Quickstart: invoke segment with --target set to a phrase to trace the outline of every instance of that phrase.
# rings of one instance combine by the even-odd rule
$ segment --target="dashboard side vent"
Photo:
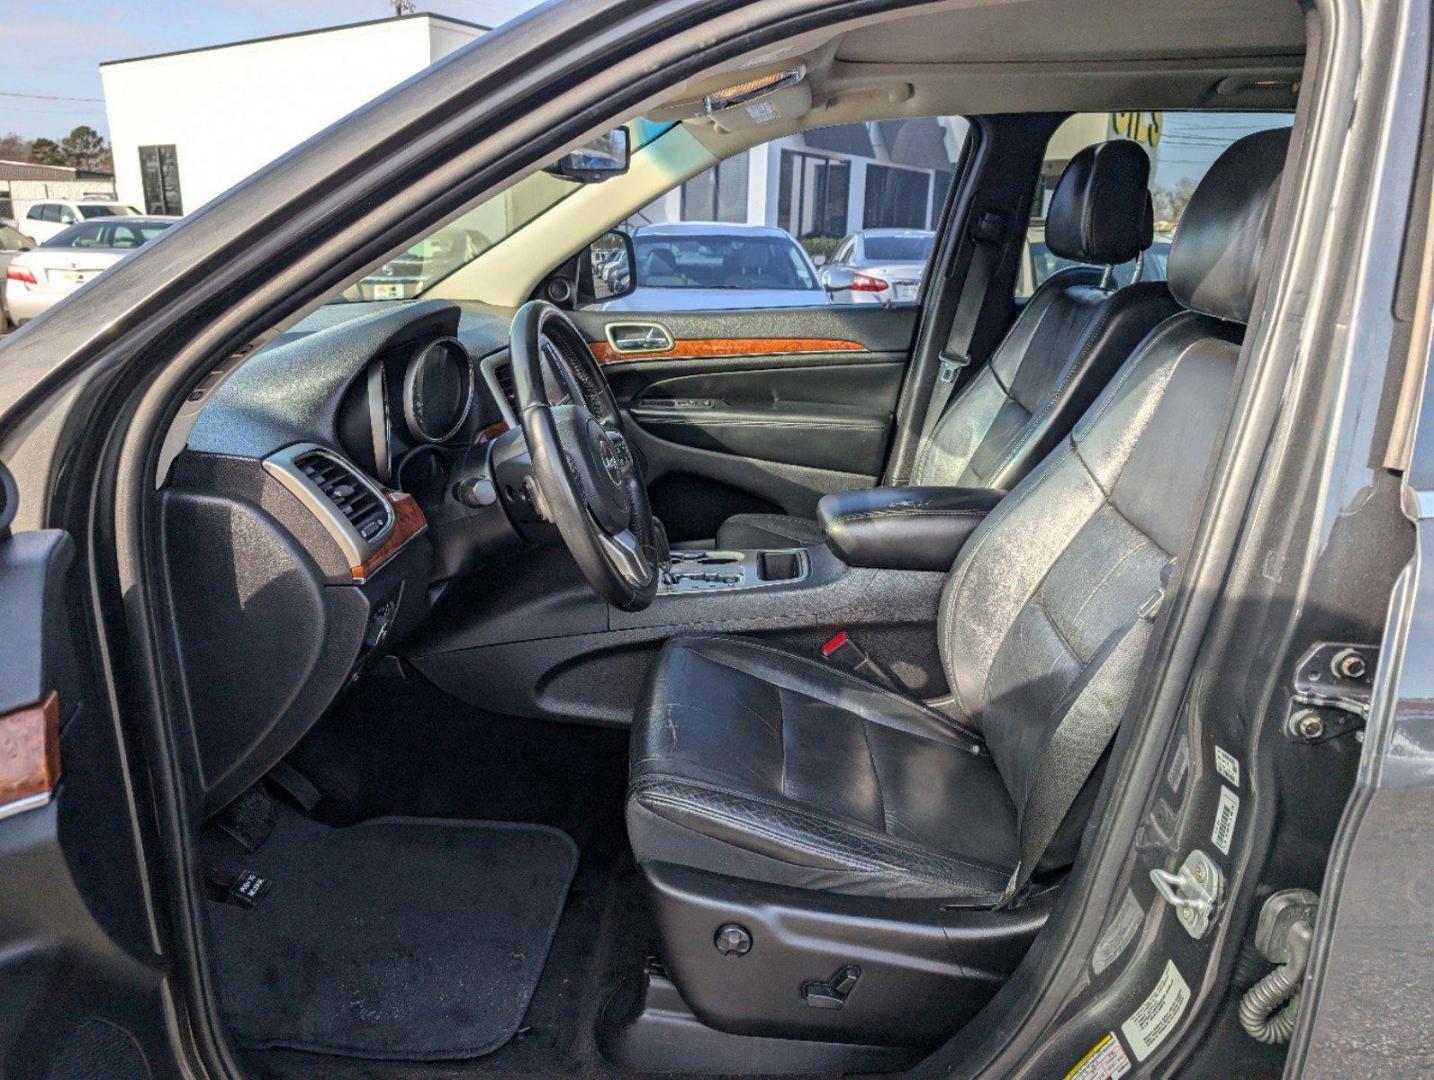
[[[365,541],[372,541],[387,527],[393,516],[391,505],[361,479],[350,467],[334,457],[318,451],[311,451],[294,458],[294,466],[305,474],[353,527]]]
[[[502,393],[515,414],[518,412],[518,406],[511,363],[504,363],[495,368],[495,378]]]

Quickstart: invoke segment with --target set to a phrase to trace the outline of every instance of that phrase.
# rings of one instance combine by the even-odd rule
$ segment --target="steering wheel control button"
[[[750,952],[753,942],[749,931],[738,923],[728,923],[718,928],[714,937],[714,943],[719,953],[725,956],[741,957]]]

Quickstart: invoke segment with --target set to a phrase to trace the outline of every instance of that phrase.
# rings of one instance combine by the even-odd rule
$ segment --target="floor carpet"
[[[211,902],[210,915],[224,1013],[240,1045],[253,1049],[281,1047],[376,1060],[433,1061],[476,1058],[500,1048],[517,1033],[539,981],[578,862],[577,848],[563,831],[542,825],[419,818],[377,818],[348,827],[330,827],[284,807],[272,834],[258,851],[243,857],[242,866],[272,880],[271,889],[253,909]]]

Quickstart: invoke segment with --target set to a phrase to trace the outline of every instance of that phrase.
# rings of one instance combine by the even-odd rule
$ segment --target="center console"
[[[664,568],[658,590],[659,595],[752,589],[782,584],[796,584],[805,580],[811,572],[811,559],[806,549],[729,551],[673,550],[669,562]]]

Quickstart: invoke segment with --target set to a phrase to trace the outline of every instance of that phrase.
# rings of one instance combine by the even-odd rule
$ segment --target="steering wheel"
[[[520,308],[512,322],[510,352],[519,419],[545,514],[555,526],[594,592],[619,609],[635,612],[651,604],[657,590],[659,571],[654,522],[643,476],[624,435],[621,411],[583,335],[562,311],[546,301],[534,300]],[[543,361],[545,357],[559,388],[550,396]]]

